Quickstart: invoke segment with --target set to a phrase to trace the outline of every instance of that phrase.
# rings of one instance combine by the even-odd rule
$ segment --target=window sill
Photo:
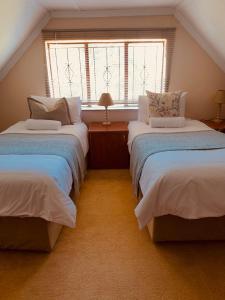
[[[120,110],[118,111],[123,110],[137,110],[138,108],[138,106],[136,105],[131,105],[127,106],[121,105],[112,105],[114,106],[110,106],[109,105],[108,110],[114,110],[112,111]],[[93,106],[82,105],[81,108],[82,111],[104,111],[105,109],[105,107],[104,106],[92,105]]]

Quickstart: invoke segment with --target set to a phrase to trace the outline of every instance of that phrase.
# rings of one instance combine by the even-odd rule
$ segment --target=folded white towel
[[[149,122],[152,128],[163,128],[161,127],[168,128],[175,128],[184,127],[185,125],[185,118],[183,117],[151,117],[149,120]]]
[[[45,120],[31,119],[27,119],[25,122],[25,128],[29,130],[59,130],[61,127],[62,126],[60,121],[50,120]]]

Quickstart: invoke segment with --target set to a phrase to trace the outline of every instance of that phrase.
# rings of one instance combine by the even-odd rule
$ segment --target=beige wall
[[[172,16],[166,16],[154,17],[123,17],[83,19],[55,19],[50,21],[46,28],[131,28],[158,27],[177,27],[177,34],[171,74],[170,90],[176,90],[183,89],[189,92],[187,107],[187,116],[195,118],[210,118],[214,116],[216,108],[211,99],[217,89],[225,89],[225,75],[183,28]],[[29,116],[25,98],[30,94],[45,95],[44,80],[44,59],[41,44],[41,37],[38,37],[25,54],[9,73],[5,79],[0,83],[0,99],[1,103],[0,118],[0,131],[16,121],[25,119]],[[135,119],[137,114],[135,110],[121,111],[111,111],[110,116],[112,120],[128,120]],[[86,122],[101,120],[103,116],[103,111],[83,111],[83,117]]]

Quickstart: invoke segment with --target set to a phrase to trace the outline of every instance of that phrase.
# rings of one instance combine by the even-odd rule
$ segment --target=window
[[[69,40],[62,36],[58,40],[56,34],[53,38],[44,37],[46,59],[47,63],[47,88],[49,96],[58,97],[64,97],[80,96],[82,100],[83,104],[89,104],[96,103],[103,92],[110,92],[114,101],[118,103],[127,105],[131,103],[137,103],[138,96],[145,94],[146,89],[157,92],[166,91],[168,86],[168,71],[169,67],[168,54],[168,38],[163,38],[113,39],[87,39],[83,40],[73,39],[73,34]]]

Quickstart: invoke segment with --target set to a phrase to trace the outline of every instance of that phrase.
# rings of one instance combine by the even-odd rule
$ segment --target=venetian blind
[[[80,96],[84,104],[91,104],[97,102],[102,92],[111,92],[114,101],[125,105],[137,103],[138,95],[145,94],[146,89],[157,92],[167,91],[169,86],[170,74],[175,37],[175,28],[155,28],[153,29],[87,30],[44,30],[42,34],[43,40],[43,49],[45,50],[46,72],[46,92],[47,96],[60,97]]]

